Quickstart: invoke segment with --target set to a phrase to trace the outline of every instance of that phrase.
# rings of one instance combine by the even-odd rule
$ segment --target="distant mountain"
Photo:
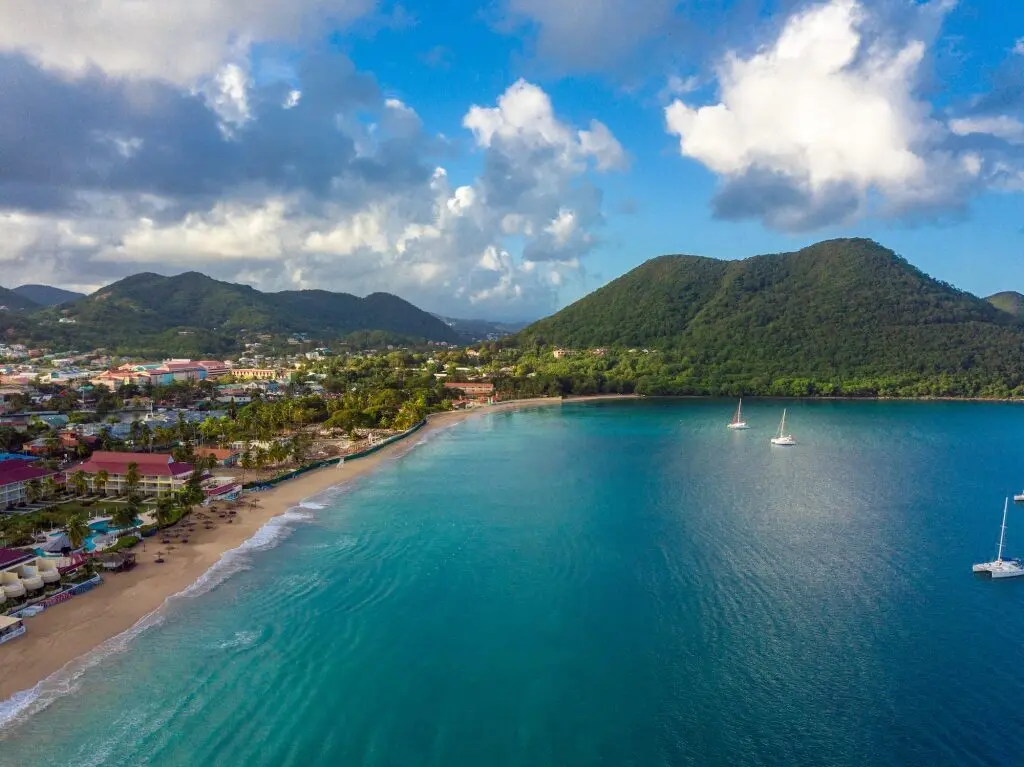
[[[526,322],[513,323],[501,322],[478,319],[460,319],[447,317],[435,314],[435,316],[468,341],[475,342],[498,339],[515,333],[527,326]]]
[[[371,334],[380,339],[421,339],[456,343],[462,339],[443,322],[394,295],[377,293],[361,298],[348,294],[317,290],[264,293],[247,286],[215,280],[200,273],[192,272],[170,277],[145,272],[126,278],[70,304],[41,309],[30,316],[37,321],[36,337],[64,347],[86,348],[107,347],[114,349],[184,354],[221,354],[235,349],[241,332],[283,334],[303,333],[322,340],[337,340],[353,334]]]
[[[664,256],[649,261],[556,314],[531,325],[516,337],[517,343],[578,347],[621,346],[671,350],[689,362],[684,374],[705,379],[710,375],[843,377],[976,371],[1020,381],[1024,372],[1024,330],[1011,315],[988,302],[930,278],[891,251],[868,239],[826,240],[797,252],[726,261],[696,256]]]
[[[1014,291],[1005,291],[990,296],[985,299],[994,306],[1017,317],[1024,317],[1024,295]]]
[[[38,304],[13,290],[0,287],[0,307],[7,311],[24,311],[38,308]]]
[[[14,292],[39,306],[54,306],[84,298],[85,294],[45,285],[27,284],[13,288]]]

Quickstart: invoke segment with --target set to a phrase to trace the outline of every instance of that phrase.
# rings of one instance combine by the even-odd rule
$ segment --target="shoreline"
[[[589,397],[517,399],[474,409],[431,414],[422,428],[370,455],[341,465],[322,468],[284,482],[270,490],[244,495],[256,504],[240,509],[232,524],[218,524],[214,530],[197,529],[192,541],[167,553],[164,564],[154,563],[156,552],[164,548],[152,538],[132,550],[137,556],[137,566],[129,572],[104,576],[104,585],[26,620],[26,636],[5,645],[0,651],[3,673],[0,677],[0,728],[34,702],[48,681],[75,674],[77,668],[88,666],[88,654],[130,632],[145,630],[170,599],[184,594],[229,553],[246,545],[266,524],[315,496],[368,475],[389,460],[401,457],[428,435],[477,416],[534,407],[574,403],[639,398],[634,395],[599,395]]]

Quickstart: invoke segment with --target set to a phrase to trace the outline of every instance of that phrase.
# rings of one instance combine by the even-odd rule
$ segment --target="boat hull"
[[[1024,564],[1015,560],[998,560],[994,561],[972,565],[972,572],[980,574],[988,574],[994,579],[1000,579],[1016,577],[1024,575]]]
[[[730,423],[727,428],[731,430],[746,430],[750,428],[746,422],[740,422],[738,423]]]
[[[796,443],[794,439],[790,437],[777,437],[770,440],[771,444],[775,446],[794,446]]]

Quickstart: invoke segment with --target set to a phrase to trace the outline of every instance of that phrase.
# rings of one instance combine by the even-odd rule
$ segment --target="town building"
[[[231,372],[226,363],[212,360],[194,361],[186,359],[170,359],[160,363],[126,363],[113,370],[108,370],[90,379],[92,385],[103,385],[113,389],[126,384],[146,385],[169,385],[176,382],[193,382],[223,376]]]
[[[277,378],[277,371],[273,369],[255,368],[237,368],[231,370],[231,375],[237,379],[272,380]]]
[[[141,495],[153,496],[180,489],[184,486],[194,468],[191,464],[175,461],[170,454],[152,453],[132,453],[97,451],[84,463],[72,469],[69,473],[80,470],[86,473],[90,488],[95,490],[95,478],[98,472],[105,470],[108,477],[105,492],[110,495],[119,495],[127,492],[127,476],[130,463],[136,463],[140,477],[138,491]]]
[[[63,482],[63,478],[57,471],[31,465],[23,460],[1,460],[0,465],[0,510],[5,510],[28,501],[27,483],[33,480],[43,481],[48,477],[53,477],[55,481]]]
[[[230,448],[218,448],[202,447],[197,450],[198,456],[203,457],[211,456],[215,459],[218,466],[229,467],[237,465],[241,451]]]

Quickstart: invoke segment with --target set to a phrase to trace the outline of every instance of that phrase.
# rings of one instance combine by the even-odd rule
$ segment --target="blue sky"
[[[653,256],[676,252],[731,258],[795,249],[830,237],[865,236],[879,240],[934,276],[979,294],[1024,287],[1024,4],[979,0],[830,0],[816,3],[733,0],[690,4],[667,0],[453,0],[441,6],[420,1],[310,0],[245,8],[229,0],[86,3],[56,0],[44,7],[19,0],[0,10],[0,76],[10,116],[0,127],[0,182],[0,285],[41,282],[88,290],[140,270],[169,274],[193,269],[270,290],[315,287],[353,292],[392,291],[430,310],[456,315],[528,320],[558,308]]]

